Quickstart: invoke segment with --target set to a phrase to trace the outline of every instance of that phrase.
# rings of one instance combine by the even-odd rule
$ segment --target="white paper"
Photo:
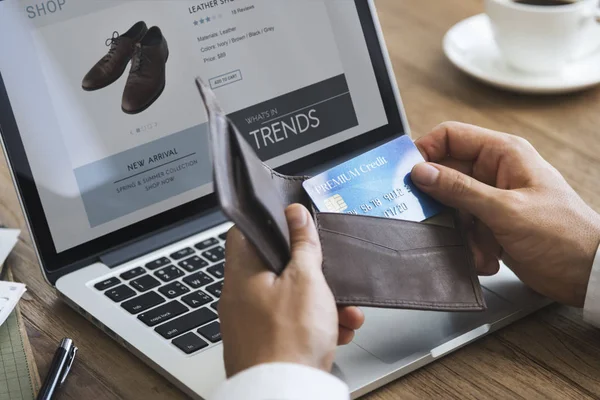
[[[12,229],[0,229],[0,267],[4,263],[6,259],[18,241],[18,238],[20,234],[20,230]]]
[[[0,281],[0,326],[2,325],[11,313],[16,306],[19,300],[26,291],[26,287],[23,283],[7,282]]]
[[[23,283],[7,282],[0,281],[0,326],[2,325],[16,306],[19,300],[26,291],[26,287]],[[0,229],[0,267],[4,262],[16,244],[17,243],[20,232],[19,230],[11,229]]]

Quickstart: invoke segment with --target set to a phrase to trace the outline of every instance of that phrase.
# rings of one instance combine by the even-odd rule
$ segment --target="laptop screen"
[[[209,152],[206,117],[193,79],[198,76],[210,84],[229,116],[262,159],[273,167],[280,167],[389,124],[357,4],[350,0],[219,0],[189,1],[5,0],[0,2],[0,71],[56,254],[60,253],[212,194],[211,156]]]

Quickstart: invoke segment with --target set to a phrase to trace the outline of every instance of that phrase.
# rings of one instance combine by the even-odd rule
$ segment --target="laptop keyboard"
[[[193,247],[185,247],[169,255],[103,280],[94,285],[95,289],[104,293],[107,298],[120,305],[122,309],[141,321],[186,354],[193,354],[221,341],[220,325],[217,310],[223,284],[226,232],[217,237],[204,240]]]

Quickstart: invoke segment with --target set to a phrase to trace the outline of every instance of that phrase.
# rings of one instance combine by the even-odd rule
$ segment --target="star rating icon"
[[[219,15],[215,15],[211,17],[209,16],[202,18],[198,20],[194,20],[193,23],[196,27],[197,26],[207,23],[213,22],[219,19],[222,19],[224,15],[220,14]]]

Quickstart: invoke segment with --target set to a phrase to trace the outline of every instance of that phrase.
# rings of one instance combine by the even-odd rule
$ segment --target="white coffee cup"
[[[579,0],[567,5],[532,5],[520,3],[510,0],[485,0],[486,10],[491,22],[495,39],[507,63],[513,67],[523,71],[534,73],[553,73],[561,70],[571,61],[590,53],[597,48],[600,43],[600,31],[597,21],[599,14],[599,0]]]

